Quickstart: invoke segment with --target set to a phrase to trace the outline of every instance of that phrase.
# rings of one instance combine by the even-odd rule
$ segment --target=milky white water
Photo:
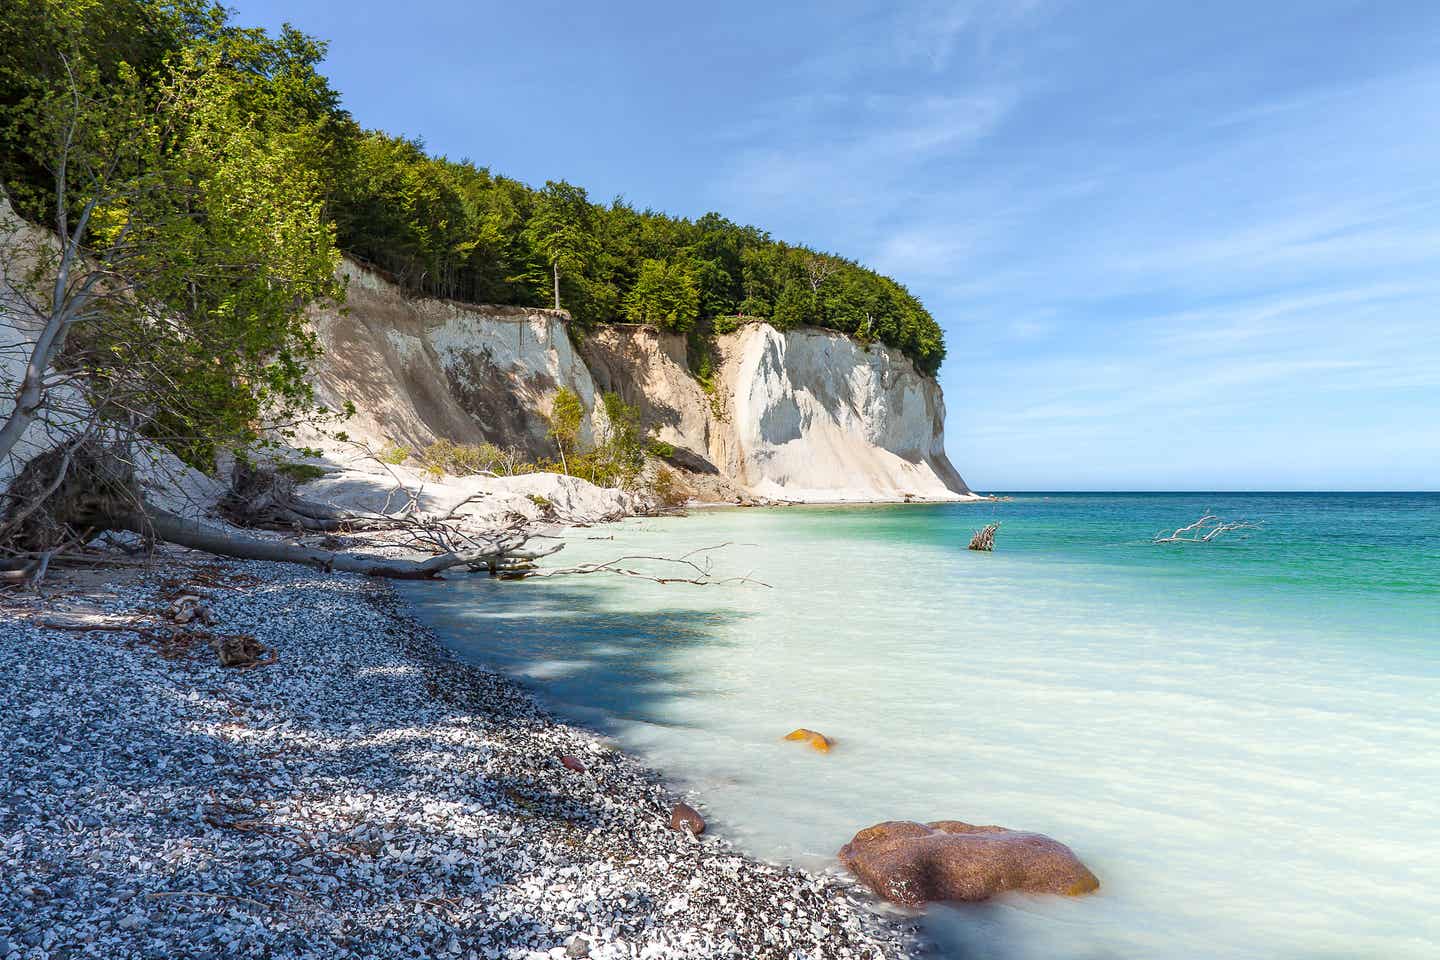
[[[562,554],[566,562],[637,552],[672,554],[729,541],[714,557],[720,571],[751,574],[774,588],[665,586],[604,577],[505,584],[482,578],[405,588],[420,614],[465,656],[524,678],[563,715],[600,727],[695,793],[713,826],[754,854],[824,869],[856,830],[885,819],[958,819],[1045,832],[1069,844],[1103,881],[1099,895],[1081,899],[1013,897],[978,907],[931,909],[926,922],[947,956],[1012,960],[1089,958],[1440,958],[1440,498],[1202,498],[1055,496],[999,505],[718,511],[594,528]],[[1183,524],[1207,507],[1268,519],[1262,533],[1202,547],[1158,547],[1147,540],[1159,526]],[[993,556],[964,550],[970,531],[993,516],[1004,521]],[[823,731],[838,743],[828,756],[779,739],[798,725]]]

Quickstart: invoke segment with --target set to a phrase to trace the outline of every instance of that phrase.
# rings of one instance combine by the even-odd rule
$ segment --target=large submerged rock
[[[862,830],[838,852],[840,861],[880,897],[903,906],[919,906],[932,901],[980,901],[1008,891],[1076,896],[1098,890],[1100,882],[1067,846],[1047,836],[995,826],[978,826],[958,821],[937,821],[926,824],[910,821],[888,821]]]

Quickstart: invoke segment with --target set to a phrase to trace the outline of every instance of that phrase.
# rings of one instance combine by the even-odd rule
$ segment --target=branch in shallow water
[[[1226,521],[1215,515],[1207,514],[1192,523],[1168,533],[1161,531],[1153,537],[1153,543],[1172,543],[1177,542],[1200,543],[1208,542],[1226,533],[1238,530],[1259,529],[1263,526],[1261,521],[1240,520],[1236,521]]]
[[[770,584],[752,578],[747,575],[723,577],[712,576],[712,565],[708,557],[702,564],[690,559],[696,555],[720,549],[731,544],[726,543],[693,550],[679,557],[670,557],[650,555],[624,555],[604,563],[583,563],[571,567],[547,569],[519,569],[500,572],[502,577],[509,579],[547,578],[557,576],[606,573],[643,579],[662,584],[681,583],[700,585],[748,584],[771,588]],[[693,570],[693,576],[668,576],[651,574],[621,565],[635,561],[648,561],[678,565]]]

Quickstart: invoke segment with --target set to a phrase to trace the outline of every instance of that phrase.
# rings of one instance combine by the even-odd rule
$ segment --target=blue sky
[[[609,4],[240,0],[238,22],[274,27],[284,20],[331,41],[328,71],[361,124],[424,138],[431,149],[534,183],[559,177],[586,187],[597,201],[623,194],[632,204],[694,217],[712,209],[785,239],[839,252],[897,277],[922,299],[947,330],[948,450],[976,489],[1440,489],[1440,4],[1425,2],[1175,2],[847,3]]]

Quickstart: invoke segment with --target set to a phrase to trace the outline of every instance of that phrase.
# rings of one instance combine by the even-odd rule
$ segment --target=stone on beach
[[[586,771],[586,767],[583,762],[574,756],[569,754],[564,754],[559,757],[559,761],[565,768],[574,772],[578,772],[582,773]]]
[[[267,664],[275,661],[274,650],[250,636],[238,634],[216,636],[213,641],[221,666],[244,668]]]
[[[918,906],[931,901],[979,901],[1007,891],[1077,896],[1097,891],[1100,882],[1067,846],[1045,835],[992,826],[978,826],[958,821],[937,821],[926,824],[909,821],[888,821],[862,830],[838,852],[839,860],[880,897],[905,906]]]
[[[694,834],[698,836],[705,831],[706,823],[703,817],[691,806],[683,802],[678,802],[673,809],[670,821],[670,828],[679,832],[684,832],[687,828]]]
[[[786,735],[784,739],[788,741],[805,741],[813,749],[819,752],[828,753],[833,745],[832,741],[824,735],[815,731],[804,728],[799,728]]]

